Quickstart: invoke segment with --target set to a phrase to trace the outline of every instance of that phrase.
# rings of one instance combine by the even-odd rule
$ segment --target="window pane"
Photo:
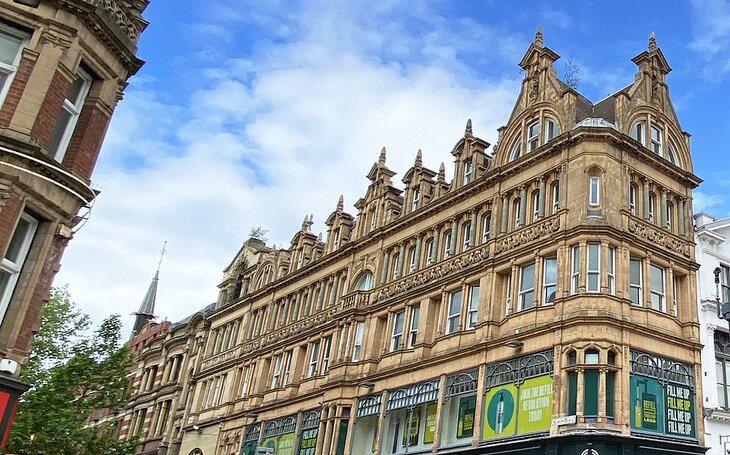
[[[5,257],[7,259],[14,263],[17,263],[25,243],[28,235],[33,227],[30,221],[22,217],[19,220],[7,251]]]
[[[520,290],[526,290],[534,287],[534,264],[530,264],[522,267],[521,271],[521,275]]]
[[[641,283],[641,265],[640,261],[636,260],[630,260],[630,283],[637,285]]]
[[[599,374],[597,370],[584,370],[584,415],[589,416],[596,416],[598,413],[598,382]]]
[[[53,130],[48,146],[48,150],[53,154],[58,150],[62,140],[68,124],[71,121],[72,115],[66,108],[62,108],[60,113],[56,124]]]
[[[659,267],[652,265],[650,271],[651,289],[662,292],[664,291],[663,274],[663,269]]]
[[[11,66],[15,61],[16,57],[21,46],[22,40],[16,37],[8,35],[0,31],[0,62]]]
[[[449,307],[449,315],[457,314],[460,312],[461,300],[461,291],[457,291],[452,293],[451,295]]]
[[[577,372],[568,372],[568,415],[575,415],[577,406]]]

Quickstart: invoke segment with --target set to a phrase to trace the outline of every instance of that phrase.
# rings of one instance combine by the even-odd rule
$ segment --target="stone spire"
[[[420,149],[418,149],[415,160],[414,166],[418,168],[422,167],[422,150]]]
[[[313,214],[310,214],[309,218],[305,215],[301,228],[302,233],[303,232],[307,232],[311,231],[311,227],[313,223]]]
[[[444,182],[446,181],[445,176],[445,166],[443,162],[440,165],[438,173],[438,182]]]
[[[386,161],[386,149],[387,148],[383,147],[380,153],[379,160],[378,159],[379,164],[384,165]]]
[[[472,123],[472,119],[468,119],[466,124],[465,131],[465,137],[473,137]]]
[[[657,48],[656,40],[654,32],[651,32],[649,36],[648,46],[648,50],[651,51],[656,50]]]
[[[344,200],[343,195],[340,195],[340,196],[338,200],[336,211],[339,213],[341,213],[344,209]]]
[[[136,317],[132,332],[132,336],[138,334],[145,322],[154,318],[154,314],[159,277],[159,272],[164,254],[166,253],[166,240],[160,253],[161,253],[156,272],[139,308],[137,312],[133,313]]]
[[[544,44],[543,39],[543,33],[541,28],[538,24],[537,29],[535,35],[534,44],[538,47],[543,47]]]

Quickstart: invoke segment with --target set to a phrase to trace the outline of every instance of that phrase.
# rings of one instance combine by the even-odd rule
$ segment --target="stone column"
[[[477,222],[478,214],[476,209],[474,209],[471,214],[470,230],[469,247],[474,247],[476,244],[476,240]]]
[[[420,269],[421,254],[422,242],[422,236],[420,235],[416,238],[415,251],[415,266],[413,271],[416,271]]]

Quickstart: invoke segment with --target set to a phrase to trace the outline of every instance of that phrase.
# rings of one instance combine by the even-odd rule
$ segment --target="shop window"
[[[476,412],[476,396],[478,379],[478,369],[469,370],[446,376],[442,422],[442,446],[466,445],[471,443],[471,439],[475,431],[474,424]]]

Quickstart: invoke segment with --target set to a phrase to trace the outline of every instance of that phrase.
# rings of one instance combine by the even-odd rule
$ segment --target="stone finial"
[[[318,243],[322,243],[323,241],[323,236],[321,232],[318,234],[317,241]]]
[[[649,36],[648,49],[650,51],[656,50],[657,48],[656,39],[654,33],[655,32],[651,32]]]
[[[443,162],[440,165],[438,175],[438,181],[441,182],[445,182],[445,166]]]
[[[308,228],[308,223],[309,221],[307,216],[305,214],[301,227],[301,231],[305,232]]]
[[[534,44],[539,47],[543,47],[544,43],[543,42],[543,33],[541,28],[542,27],[538,25],[535,35]]]
[[[339,213],[341,213],[343,211],[344,207],[344,200],[343,195],[340,195],[339,199],[338,200],[336,211]]]
[[[414,166],[417,167],[422,167],[422,150],[420,149],[418,149],[415,160]]]
[[[472,124],[472,120],[470,119],[468,119],[466,124],[465,131],[465,137],[472,137],[473,135]]]
[[[378,159],[379,164],[384,165],[386,161],[386,149],[387,148],[383,147],[380,153],[379,160]]]

